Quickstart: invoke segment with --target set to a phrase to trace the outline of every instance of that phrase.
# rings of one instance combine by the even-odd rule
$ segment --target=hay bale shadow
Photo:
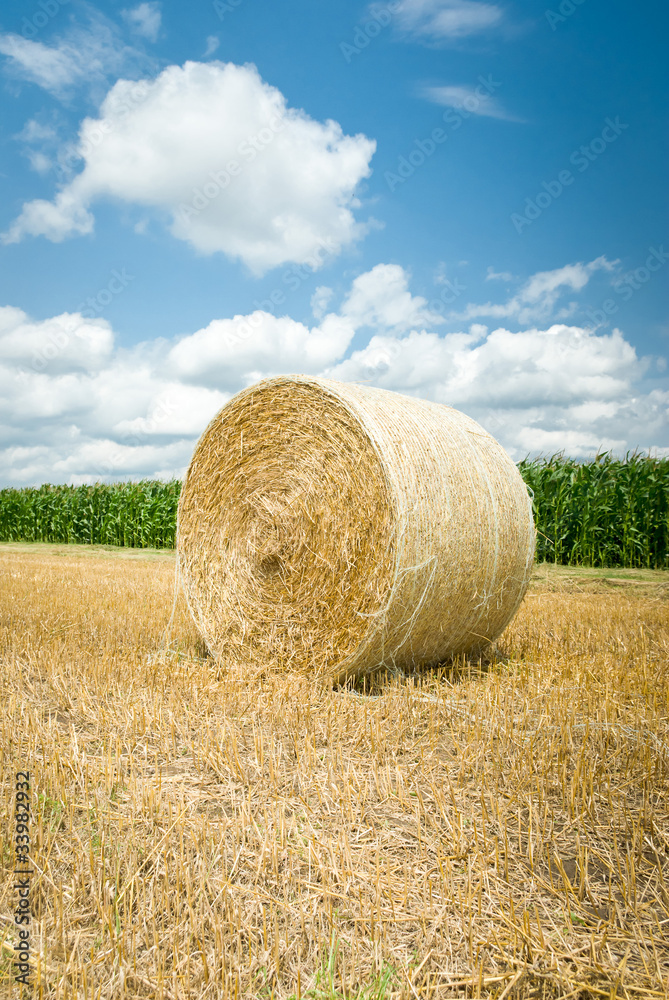
[[[392,687],[409,683],[421,688],[438,688],[446,683],[450,687],[477,677],[483,677],[507,664],[510,658],[493,644],[485,649],[472,653],[455,655],[431,664],[418,664],[408,668],[391,667],[384,665],[363,675],[333,684],[333,691],[348,691],[368,697],[380,697]]]

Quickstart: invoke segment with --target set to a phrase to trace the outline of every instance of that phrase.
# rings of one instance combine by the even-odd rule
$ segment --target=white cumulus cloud
[[[616,271],[619,261],[610,261],[603,255],[588,263],[579,263],[571,264],[555,269],[537,273],[525,282],[517,293],[504,303],[469,304],[463,311],[451,315],[456,319],[468,320],[480,317],[488,317],[513,319],[524,324],[545,320],[552,316],[557,302],[566,292],[579,292],[585,287],[596,271]],[[573,304],[562,308],[559,318],[566,318],[573,309]],[[498,275],[489,272],[487,278],[512,277],[507,275]]]
[[[367,326],[401,331],[415,327],[431,326],[443,322],[441,315],[428,309],[426,300],[419,296],[413,296],[408,289],[408,277],[403,268],[398,265],[379,264],[369,271],[357,277],[353,282],[351,290],[342,306],[342,313],[353,321],[356,327]]]
[[[170,372],[194,383],[218,386],[232,392],[245,383],[261,377],[288,371],[315,374],[344,355],[355,333],[355,325],[346,317],[331,313],[325,316],[318,327],[311,329],[288,317],[277,317],[258,309],[250,315],[212,321],[207,327],[181,339],[168,353],[166,363]]]
[[[363,135],[347,136],[335,121],[317,122],[300,110],[288,108],[282,93],[262,80],[253,65],[187,62],[183,67],[170,66],[154,80],[140,85],[120,79],[105,97],[98,119],[85,118],[79,132],[79,152],[85,167],[51,201],[30,201],[4,236],[4,242],[16,242],[28,235],[43,235],[54,241],[92,230],[93,218],[88,208],[98,199],[109,198],[169,214],[171,233],[205,255],[220,252],[243,261],[256,275],[285,262],[305,263],[313,258],[315,250],[325,242],[339,249],[361,237],[366,229],[353,216],[359,205],[355,192],[360,181],[369,175],[375,143]]]
[[[116,345],[110,325],[103,319],[89,320],[74,312],[36,322],[16,307],[0,308],[0,486],[183,475],[196,441],[213,415],[235,392],[265,376],[301,372],[366,383],[455,406],[480,421],[516,458],[562,450],[581,458],[605,448],[621,453],[637,448],[669,455],[669,389],[657,380],[645,381],[648,366],[618,328],[606,334],[553,320],[543,327],[532,323],[519,331],[473,323],[461,331],[439,334],[432,328],[424,298],[410,294],[408,274],[399,266],[382,264],[356,277],[337,309],[332,304],[334,293],[323,285],[313,299],[321,314],[313,328],[288,316],[276,316],[259,309],[248,315],[216,319],[201,329],[171,341],[159,339],[124,349]],[[539,273],[525,282],[523,297],[550,312],[555,287],[583,288],[585,265],[570,265],[568,269]],[[370,335],[364,347],[352,349],[354,336]]]
[[[78,370],[97,371],[109,363],[113,347],[113,334],[108,322],[102,319],[84,320],[78,313],[72,314],[66,313],[48,320],[33,322],[22,310],[11,307],[0,307],[0,363],[10,362],[16,364],[21,372],[27,365],[36,373],[49,369],[50,374],[67,373]]]

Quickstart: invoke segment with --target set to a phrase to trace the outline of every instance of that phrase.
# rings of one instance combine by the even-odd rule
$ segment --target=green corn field
[[[177,508],[181,483],[177,479],[166,483],[154,480],[77,486],[44,485],[37,488],[5,489],[0,491],[0,541],[43,541],[61,543],[80,543],[159,548],[174,546]]]
[[[576,565],[662,568],[669,565],[669,458],[657,459],[632,453],[622,461],[604,453],[592,461],[579,463],[562,455],[520,462],[518,468],[532,493],[537,533],[537,560]],[[43,541],[61,543],[86,543],[142,547],[174,547],[177,512],[180,481],[147,481],[79,486],[44,485],[38,488],[0,489],[0,541]]]
[[[519,470],[534,495],[534,513],[537,530],[537,560],[565,564],[601,567],[662,568],[669,565],[669,458],[658,459],[633,453],[620,460],[604,453],[592,461],[580,463],[561,455],[519,463]]]

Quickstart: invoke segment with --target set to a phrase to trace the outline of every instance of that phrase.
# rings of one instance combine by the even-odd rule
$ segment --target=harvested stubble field
[[[167,655],[160,647],[172,608],[174,561],[172,553],[39,544],[0,545],[2,587],[0,752],[3,778],[0,907],[0,992],[18,997],[10,975],[16,942],[12,892],[14,772],[28,767],[33,775],[32,855],[34,860],[32,941],[36,995],[51,998],[421,997],[564,998],[669,996],[669,574],[661,571],[611,571],[539,566],[522,607],[489,663],[459,661],[416,677],[379,678],[367,692],[331,689],[298,675],[243,676],[207,659],[182,601],[176,606]]]

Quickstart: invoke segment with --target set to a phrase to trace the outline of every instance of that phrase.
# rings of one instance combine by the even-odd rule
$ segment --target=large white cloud
[[[598,335],[582,328],[554,325],[545,330],[535,328],[516,333],[500,328],[488,333],[485,327],[475,327],[469,334],[453,333],[442,336],[426,331],[413,331],[403,338],[374,335],[368,346],[332,369],[333,377],[349,381],[359,379],[369,363],[369,355],[384,359],[375,381],[378,385],[408,393],[428,394],[429,398],[465,409],[473,405],[482,410],[501,408],[522,412],[534,406],[567,406],[584,401],[618,401],[624,396],[631,382],[642,377],[645,366],[639,360],[634,349],[617,329],[608,335]]]
[[[312,329],[286,316],[278,318],[260,309],[247,316],[236,316],[232,319],[212,321],[207,327],[179,341],[169,352],[166,359],[167,370],[174,376],[201,385],[215,385],[234,392],[246,381],[253,381],[255,377],[289,371],[316,374],[337,361],[345,354],[355,332],[355,326],[348,317],[332,314],[325,315],[318,327]]]
[[[54,375],[80,370],[87,371],[98,371],[109,363],[113,347],[113,333],[106,320],[83,320],[79,314],[66,314],[40,322],[32,322],[22,310],[10,307],[0,307],[0,363],[16,363],[18,371],[41,373],[47,370]]]
[[[43,235],[54,241],[91,231],[94,222],[89,207],[103,197],[154,209],[168,219],[172,234],[206,255],[219,251],[243,261],[258,275],[285,262],[307,263],[324,243],[337,250],[361,237],[366,229],[353,215],[359,204],[355,191],[361,180],[368,176],[376,143],[363,135],[347,136],[335,121],[317,122],[300,109],[288,108],[281,92],[263,81],[253,65],[187,62],[183,67],[170,66],[151,82],[118,81],[104,98],[98,119],[86,118],[80,127],[78,151],[85,167],[59,191],[53,201],[30,201],[4,236],[4,242],[16,242],[28,235]]]
[[[618,329],[605,336],[580,327],[557,324],[545,329],[531,329],[515,333],[502,328],[491,331],[475,324],[469,333],[438,334],[417,330],[402,338],[375,335],[366,347],[327,371],[328,376],[346,381],[366,380],[378,386],[456,406],[482,423],[517,460],[529,453],[551,453],[562,450],[582,458],[604,448],[621,453],[633,448],[655,448],[669,455],[669,391],[643,389],[643,378],[649,363],[637,357],[636,352]]]
[[[602,448],[618,451],[650,448],[669,455],[669,391],[645,380],[653,359],[641,359],[619,329],[606,334],[559,322],[516,330],[472,324],[462,332],[439,334],[429,327],[442,317],[429,314],[424,298],[410,294],[407,273],[397,265],[380,265],[356,278],[337,309],[323,314],[335,294],[322,287],[314,298],[316,322],[313,326],[258,310],[249,315],[214,320],[204,328],[174,341],[156,340],[125,349],[115,346],[112,328],[102,319],[90,321],[75,313],[35,322],[18,308],[0,308],[0,485],[89,481],[99,479],[181,475],[205,424],[233,393],[266,375],[301,372],[363,382],[453,405],[477,419],[504,444],[514,458],[562,450],[583,458]],[[570,293],[598,269],[574,264],[575,269],[537,274],[521,287],[522,298],[539,308],[547,301],[559,312],[555,287]],[[352,338],[366,330],[371,336],[364,348],[351,351]]]

